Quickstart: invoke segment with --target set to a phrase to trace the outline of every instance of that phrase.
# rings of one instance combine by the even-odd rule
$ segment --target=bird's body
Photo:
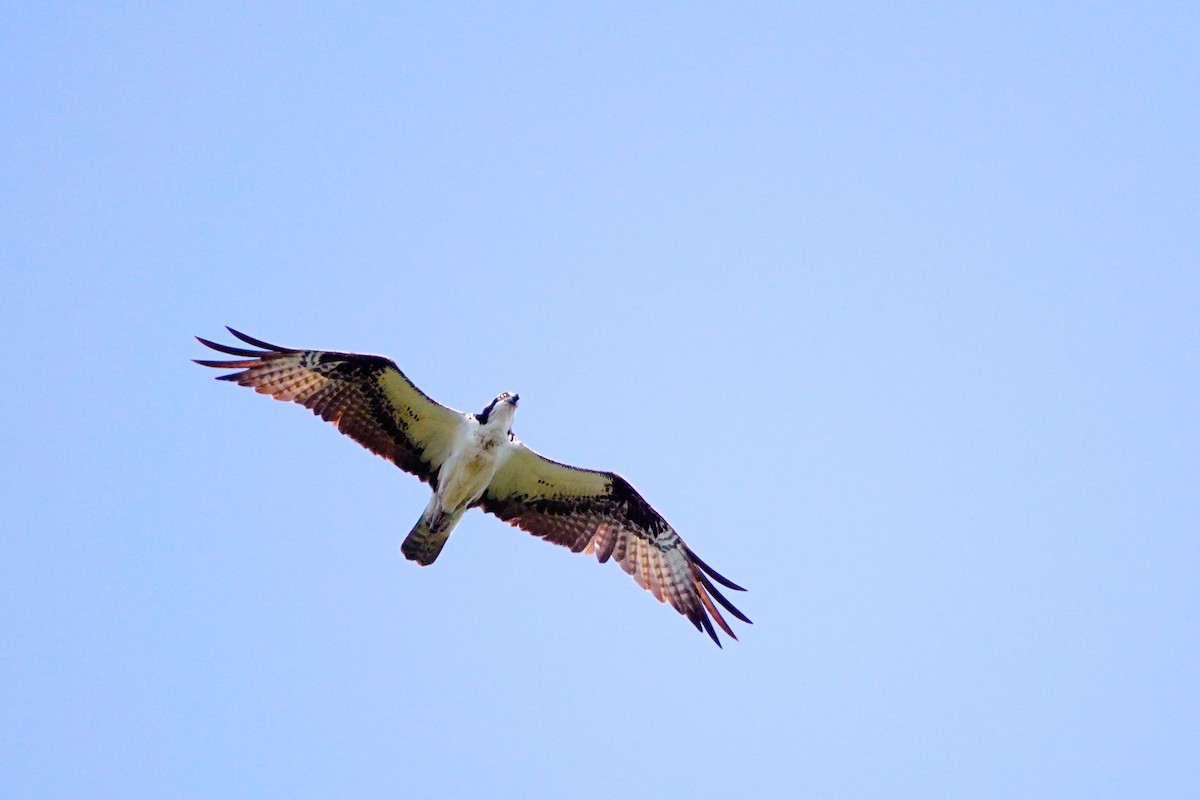
[[[433,563],[449,535],[460,519],[461,514],[480,499],[502,464],[518,449],[510,428],[517,401],[517,396],[501,395],[502,401],[493,405],[491,413],[483,420],[476,416],[463,414],[459,422],[459,429],[449,454],[441,466],[437,483],[425,512],[402,545],[405,556],[425,566]]]
[[[432,564],[465,511],[477,506],[526,531],[576,552],[594,553],[602,563],[611,558],[660,601],[667,602],[720,645],[712,621],[731,637],[736,638],[714,603],[713,599],[738,619],[751,622],[714,587],[712,580],[737,591],[743,590],[711,569],[692,552],[665,519],[623,478],[614,473],[577,468],[548,459],[527,448],[511,431],[519,397],[503,392],[478,415],[459,412],[436,403],[413,385],[390,359],[379,356],[277,347],[229,329],[234,336],[259,350],[198,341],[215,350],[246,359],[236,361],[198,361],[201,365],[243,370],[223,377],[279,399],[301,403],[361,444],[429,484],[433,490],[428,505],[400,548],[406,557],[423,565]]]
[[[461,510],[481,497],[501,464],[517,449],[510,427],[517,400],[506,398],[500,406],[505,413],[494,411],[491,418],[483,422],[464,414],[462,429],[454,448],[442,466],[442,477],[435,493],[440,499],[444,508]]]

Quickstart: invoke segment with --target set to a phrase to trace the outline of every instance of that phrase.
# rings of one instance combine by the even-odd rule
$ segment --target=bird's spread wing
[[[624,479],[613,473],[580,469],[549,460],[519,443],[518,448],[501,466],[479,503],[485,510],[526,531],[576,552],[595,553],[601,564],[611,557],[640,585],[662,601],[668,603],[721,645],[712,624],[713,620],[729,637],[737,638],[714,603],[714,599],[737,619],[751,622],[714,587],[712,579],[733,590],[744,591],[702,562],[658,512]]]
[[[231,334],[258,350],[222,345],[197,337],[208,348],[244,359],[221,361],[197,360],[199,364],[210,367],[242,370],[218,379],[232,381],[279,400],[300,403],[373,452],[435,486],[438,471],[450,451],[460,426],[465,423],[465,416],[432,400],[413,385],[391,360],[380,356],[282,348],[253,338],[229,328]]]

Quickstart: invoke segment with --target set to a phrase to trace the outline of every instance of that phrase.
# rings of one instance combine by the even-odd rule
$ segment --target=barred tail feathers
[[[429,566],[436,560],[460,516],[448,514],[432,503],[402,543],[401,550],[405,557],[423,566]]]

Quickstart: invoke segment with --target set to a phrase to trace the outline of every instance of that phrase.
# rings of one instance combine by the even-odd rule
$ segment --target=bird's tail
[[[458,520],[459,514],[448,514],[441,509],[435,497],[418,522],[402,543],[401,550],[405,557],[427,567],[436,560]]]

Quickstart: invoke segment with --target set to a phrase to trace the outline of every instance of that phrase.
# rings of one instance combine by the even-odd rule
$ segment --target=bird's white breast
[[[498,468],[515,448],[507,430],[496,426],[480,425],[472,419],[464,428],[451,454],[444,463],[440,472],[438,491],[444,509],[452,512],[462,509],[479,498],[490,483]]]

